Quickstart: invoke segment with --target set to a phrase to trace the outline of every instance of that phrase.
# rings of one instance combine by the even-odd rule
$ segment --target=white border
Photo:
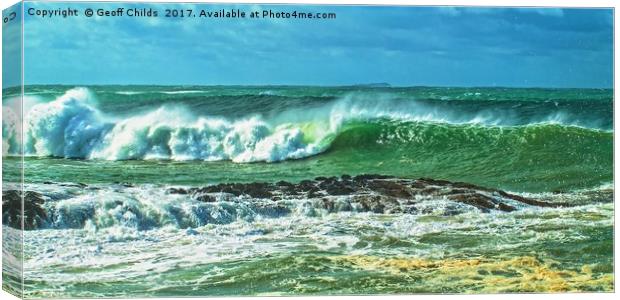
[[[607,7],[618,8],[618,2],[610,0],[591,0],[587,1],[569,0],[469,0],[440,0],[436,1],[428,0],[305,0],[234,0],[202,1],[196,0],[192,1],[174,0],[136,0],[124,1],[100,0],[99,2],[181,2],[228,3],[263,3],[318,4],[350,4],[383,5],[419,5],[436,6],[440,5],[453,6],[502,6],[506,7],[523,6],[552,7]],[[302,300],[311,299],[349,299],[353,300],[360,299],[413,299],[419,300],[432,299],[482,299],[489,300],[499,298],[510,300],[520,300],[524,295],[530,299],[589,299],[593,298],[600,299],[616,299],[614,295],[619,290],[617,275],[614,279],[615,293],[588,293],[530,294],[496,294],[474,295],[410,295],[388,296],[351,296],[307,297],[226,297],[226,299],[298,299]],[[620,120],[618,81],[614,81],[614,120]],[[617,56],[618,52],[618,37],[617,22],[614,26],[614,80],[618,64]],[[619,161],[620,155],[618,139],[614,135],[614,163]],[[0,0],[0,8],[4,9],[18,2],[9,0]],[[18,299],[3,290],[0,294],[1,299]],[[214,299],[210,298],[163,298],[174,300],[201,299]],[[618,249],[614,242],[614,257],[618,258]],[[614,164],[614,178],[619,169],[618,164]],[[614,229],[614,241],[618,241],[618,231]],[[66,0],[64,1],[47,1],[50,2],[85,2]],[[618,214],[615,213],[615,224],[618,224]],[[130,298],[135,299],[146,300],[155,298]],[[614,133],[618,131],[614,121]],[[615,185],[614,179],[614,190],[618,191]],[[616,17],[616,12],[614,12],[614,22]],[[3,77],[0,72],[0,82]],[[0,181],[3,179],[0,172]],[[2,234],[0,230],[0,239]],[[0,70],[2,65],[0,62]]]

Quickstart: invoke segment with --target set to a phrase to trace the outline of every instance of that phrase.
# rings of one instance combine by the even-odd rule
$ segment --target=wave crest
[[[86,159],[127,160],[156,159],[249,162],[271,162],[308,157],[325,151],[346,141],[352,146],[371,143],[381,144],[381,134],[396,135],[406,142],[416,142],[416,132],[425,129],[414,124],[476,124],[483,130],[499,126],[519,126],[543,123],[547,124],[574,125],[575,121],[558,111],[534,120],[522,120],[511,110],[483,110],[468,112],[460,112],[430,105],[424,102],[384,99],[377,95],[368,96],[353,94],[322,106],[307,108],[290,109],[265,118],[259,115],[232,120],[221,117],[199,116],[181,105],[165,105],[149,112],[121,117],[107,115],[99,110],[95,96],[87,88],[74,88],[51,102],[33,104],[26,113],[24,150],[26,155]],[[3,107],[5,118],[3,122],[3,154],[20,154],[15,127],[19,119],[12,118],[8,107]]]
[[[313,141],[308,141],[301,129],[289,126],[275,126],[257,117],[231,121],[221,118],[197,117],[182,107],[164,106],[145,114],[121,119],[106,116],[97,109],[94,97],[86,88],[75,88],[52,102],[35,104],[27,114],[25,151],[27,155],[71,158],[117,160],[140,159],[205,160],[230,160],[235,162],[276,161],[306,157],[324,150]],[[15,136],[14,126],[17,120],[10,121],[3,123],[4,136],[3,145],[7,152],[16,154],[18,147],[10,145],[11,137]]]

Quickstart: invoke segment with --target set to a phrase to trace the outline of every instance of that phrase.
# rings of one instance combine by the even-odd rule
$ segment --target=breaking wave
[[[579,135],[588,138],[606,138],[613,134],[594,125],[590,126],[563,112],[553,112],[537,118],[522,119],[509,110],[488,109],[471,112],[442,110],[422,102],[394,102],[346,97],[321,106],[304,109],[294,108],[266,117],[258,114],[236,119],[199,115],[180,105],[164,105],[148,112],[120,117],[106,114],[99,110],[95,96],[86,88],[74,88],[52,101],[36,103],[25,109],[24,151],[26,155],[84,159],[123,160],[146,160],[151,159],[250,162],[272,162],[309,157],[339,147],[352,147],[371,144],[381,146],[387,141],[412,144],[422,147],[451,139],[470,139],[478,144],[496,141],[507,131],[513,134],[516,141],[543,135],[552,140],[560,138],[559,134]],[[19,154],[16,125],[19,119],[9,106],[3,106],[3,154]]]

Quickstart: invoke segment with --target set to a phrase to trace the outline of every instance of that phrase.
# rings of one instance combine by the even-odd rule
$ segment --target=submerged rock
[[[353,177],[345,174],[341,177],[318,177],[313,180],[304,180],[298,183],[279,181],[274,184],[261,182],[244,184],[240,183],[224,183],[201,188],[171,188],[167,191],[172,194],[190,194],[196,200],[204,202],[214,202],[214,193],[226,193],[249,199],[270,199],[274,201],[279,201],[285,199],[315,199],[320,200],[320,206],[330,212],[335,210],[342,211],[351,210],[380,213],[413,213],[417,211],[415,204],[428,199],[443,199],[474,207],[483,212],[488,212],[494,210],[508,212],[515,211],[515,202],[533,206],[546,207],[557,207],[568,206],[568,203],[556,203],[532,199],[498,190],[467,183],[426,178],[414,179],[406,179],[383,175],[371,174],[364,174]],[[347,203],[337,202],[344,197],[347,199]]]
[[[24,192],[23,213],[22,212],[22,199],[20,191],[14,190],[9,190],[7,191],[3,191],[2,198],[3,224],[4,224],[17,229],[22,229],[22,220],[23,222],[23,230],[32,230],[40,227],[43,223],[47,216],[43,205],[45,202],[42,195],[36,192],[30,191]]]
[[[245,183],[225,183],[201,187],[190,188],[172,187],[166,190],[169,195],[176,195],[183,200],[189,199],[203,203],[191,209],[190,219],[196,216],[207,216],[197,224],[211,223],[213,218],[221,218],[224,223],[240,214],[251,220],[253,213],[269,217],[279,217],[294,213],[303,213],[309,216],[338,212],[369,212],[383,214],[430,214],[448,216],[474,210],[485,212],[497,211],[506,212],[514,211],[523,206],[554,207],[579,205],[573,202],[563,202],[563,195],[552,195],[553,199],[543,198],[542,194],[535,199],[473,184],[425,178],[409,179],[371,174],[365,174],[352,177],[347,175],[340,177],[318,177],[313,180],[304,180],[298,183],[283,181],[272,183],[263,182]],[[71,218],[63,219],[63,228],[81,228],[96,212],[96,207],[87,205],[79,208],[79,212],[68,211],[71,207],[55,206],[47,213],[43,205],[48,201],[52,204],[59,199],[52,192],[47,194],[31,191],[24,192],[23,212],[21,192],[14,190],[3,191],[3,224],[19,229],[30,230],[40,228],[55,222],[59,215],[71,215]],[[109,206],[119,208],[114,213],[122,218],[121,222],[129,222],[141,228],[151,228],[154,221],[147,212],[141,211],[140,206],[130,201],[126,203],[121,199],[112,199]],[[613,197],[613,190],[597,192],[596,199],[603,201]],[[172,215],[178,216],[177,221],[181,220],[184,213],[181,208],[171,208]],[[83,189],[91,189],[94,187],[84,186]],[[69,186],[60,183],[60,187]],[[247,216],[245,210],[251,211]]]

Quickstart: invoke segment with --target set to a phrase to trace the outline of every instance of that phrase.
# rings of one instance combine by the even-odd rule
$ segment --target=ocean
[[[23,144],[19,138],[17,89],[3,90],[3,181],[13,183],[21,181],[19,149],[24,148],[24,190],[37,192],[43,213],[35,213],[30,230],[24,231],[23,265],[26,297],[89,297],[447,293],[613,291],[613,91],[609,89],[575,89],[352,86],[340,87],[289,86],[45,86],[25,87]],[[19,281],[8,267],[3,272],[5,286]],[[13,229],[6,221],[3,228],[7,237]]]

